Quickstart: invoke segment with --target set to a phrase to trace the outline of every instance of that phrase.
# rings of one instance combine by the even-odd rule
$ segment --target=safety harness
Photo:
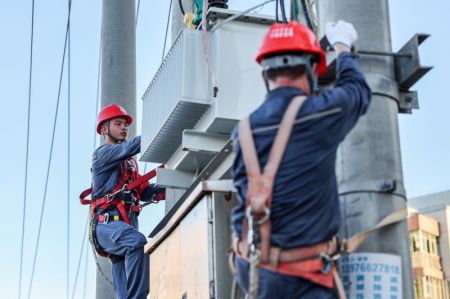
[[[239,125],[239,139],[248,178],[248,188],[246,200],[246,216],[243,221],[243,230],[241,238],[233,235],[233,251],[242,258],[250,262],[249,281],[249,299],[257,298],[258,288],[259,268],[261,267],[281,274],[300,277],[329,288],[336,288],[340,298],[347,298],[335,264],[341,255],[347,255],[354,251],[368,236],[371,232],[385,226],[404,220],[406,216],[406,208],[399,209],[388,215],[372,228],[341,242],[335,237],[326,242],[309,246],[290,249],[281,249],[277,247],[271,246],[271,222],[270,215],[273,189],[275,178],[288,142],[296,116],[306,98],[305,96],[295,96],[291,102],[284,115],[270,152],[268,161],[263,172],[261,172],[251,128],[249,117],[242,120]]]
[[[113,189],[111,194],[98,198],[87,199],[88,196],[92,194],[92,188],[87,189],[80,194],[79,198],[82,205],[90,205],[90,237],[94,245],[96,252],[101,256],[110,258],[113,263],[122,260],[124,257],[117,256],[104,251],[99,244],[96,235],[96,228],[98,223],[107,223],[110,221],[122,221],[129,224],[128,212],[139,214],[141,210],[141,205],[139,204],[140,194],[137,189],[144,187],[150,179],[156,176],[156,169],[153,170],[141,176],[138,172],[138,167],[135,159],[129,158],[122,163],[120,167],[120,173],[116,185]],[[152,201],[156,202],[165,198],[164,191],[154,196]],[[118,209],[119,215],[110,216],[108,212],[114,209]],[[157,168],[164,168],[163,164]]]

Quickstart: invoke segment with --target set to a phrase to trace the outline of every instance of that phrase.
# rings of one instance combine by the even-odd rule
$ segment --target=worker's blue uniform
[[[96,233],[99,244],[106,252],[125,257],[122,261],[116,262],[112,264],[112,272],[114,288],[118,299],[146,299],[149,292],[149,266],[148,255],[145,254],[143,248],[147,241],[145,236],[138,231],[138,223],[137,214],[130,212],[128,215],[130,224],[120,221],[110,221],[107,223],[98,223]],[[93,155],[92,162],[92,180],[93,198],[96,199],[111,193],[117,183],[118,178],[120,174],[120,167],[123,161],[135,155],[140,152],[140,136],[119,144],[105,144],[96,149]],[[160,193],[163,189],[154,187],[152,184],[141,195],[141,201],[150,200],[154,194]],[[120,215],[115,207],[112,211],[108,211],[110,218],[114,215]]]
[[[325,242],[331,239],[337,233],[340,223],[339,202],[335,169],[336,151],[339,144],[354,126],[361,115],[365,113],[369,104],[371,92],[356,61],[356,55],[351,53],[340,53],[337,62],[337,78],[333,89],[325,90],[317,95],[308,96],[298,114],[297,119],[304,117],[305,121],[295,124],[275,181],[271,211],[272,231],[271,244],[283,249],[294,248]],[[268,93],[264,102],[249,117],[253,133],[257,154],[262,169],[266,165],[277,129],[257,130],[262,128],[279,124],[293,96],[306,95],[302,90],[291,87],[282,87],[273,90]],[[296,277],[285,276],[266,270],[260,270],[259,298],[335,298],[335,291],[325,288]],[[231,136],[234,141],[236,157],[232,169],[234,183],[238,192],[239,205],[232,212],[233,233],[241,237],[248,183],[245,167],[238,140],[237,127]],[[241,287],[248,291],[248,263],[237,257],[237,280]]]

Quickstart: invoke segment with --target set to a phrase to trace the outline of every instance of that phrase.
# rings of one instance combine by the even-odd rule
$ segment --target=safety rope
[[[27,191],[28,175],[28,167],[29,151],[30,123],[31,101],[32,74],[33,56],[33,50],[34,28],[34,5],[36,1],[32,0],[31,34],[30,41],[30,64],[29,71],[28,94],[27,117],[26,152],[25,164],[24,187],[23,203],[22,220],[22,227],[20,251],[19,281],[18,294],[18,299],[20,299],[21,295],[21,291],[23,270],[23,262],[24,240],[25,230],[26,208]]]
[[[58,93],[53,125],[53,129],[49,156],[45,184],[44,193],[41,207],[37,238],[32,267],[30,283],[28,291],[28,298],[30,298],[31,294],[34,276],[36,262],[39,248],[41,231],[46,199],[50,170],[51,163],[53,152],[56,126],[58,115],[59,105],[61,92],[62,80],[64,68],[66,53],[70,20],[71,8],[72,0],[69,0],[69,5],[67,21],[65,37],[62,59],[59,81]]]

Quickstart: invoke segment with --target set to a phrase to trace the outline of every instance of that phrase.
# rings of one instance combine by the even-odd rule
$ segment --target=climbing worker
[[[271,26],[264,38],[256,60],[262,67],[262,72],[268,91],[264,102],[235,128],[232,135],[234,143],[235,158],[232,170],[233,180],[238,192],[239,203],[232,213],[233,239],[237,284],[252,298],[336,298],[345,296],[334,264],[339,248],[336,236],[340,223],[339,202],[335,169],[336,153],[338,146],[369,107],[371,92],[356,60],[358,56],[350,51],[358,36],[352,24],[342,21],[326,26],[326,36],[337,57],[336,79],[334,88],[316,92],[318,77],[326,72],[325,55],[312,31],[294,20],[288,24],[275,24]]]
[[[144,252],[143,248],[146,243],[146,237],[138,231],[138,216],[141,209],[138,201],[156,202],[165,198],[165,190],[149,183],[146,175],[142,176],[138,173],[138,166],[133,156],[140,152],[141,137],[139,136],[127,141],[128,133],[128,126],[134,121],[120,105],[108,105],[99,112],[97,124],[97,133],[103,136],[105,143],[95,150],[92,159],[92,187],[81,194],[80,199],[83,204],[90,204],[92,211],[91,234],[96,250],[100,255],[109,257],[112,263],[112,274],[115,293],[119,299],[146,299],[149,292],[149,265],[148,256]],[[83,199],[92,192],[92,200]]]

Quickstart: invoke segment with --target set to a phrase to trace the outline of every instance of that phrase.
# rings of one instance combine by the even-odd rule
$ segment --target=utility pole
[[[118,104],[125,108],[128,113],[135,119],[136,115],[136,41],[135,18],[135,0],[103,0],[102,11],[102,53],[101,76],[101,106],[104,107],[111,104]],[[115,298],[113,286],[103,277],[102,273],[111,279],[111,264],[107,258],[97,256],[101,269],[97,269],[96,288],[96,299],[106,299]],[[129,128],[129,138],[136,136],[136,123]]]
[[[398,85],[395,78],[393,57],[361,55],[359,61],[372,89],[372,101],[367,115],[360,119],[359,123],[347,137],[338,150],[337,168],[341,207],[342,231],[344,237],[349,237],[371,227],[386,215],[406,205],[406,194],[404,190],[398,126]],[[323,37],[326,22],[342,19],[353,23],[358,33],[357,47],[365,50],[391,52],[391,38],[388,5],[388,0],[372,1],[350,0],[316,1],[320,31],[319,35]],[[412,272],[409,245],[409,238],[406,220],[375,232],[366,240],[358,250],[360,252],[385,253],[401,256],[402,286],[403,298],[414,298],[412,280]]]

